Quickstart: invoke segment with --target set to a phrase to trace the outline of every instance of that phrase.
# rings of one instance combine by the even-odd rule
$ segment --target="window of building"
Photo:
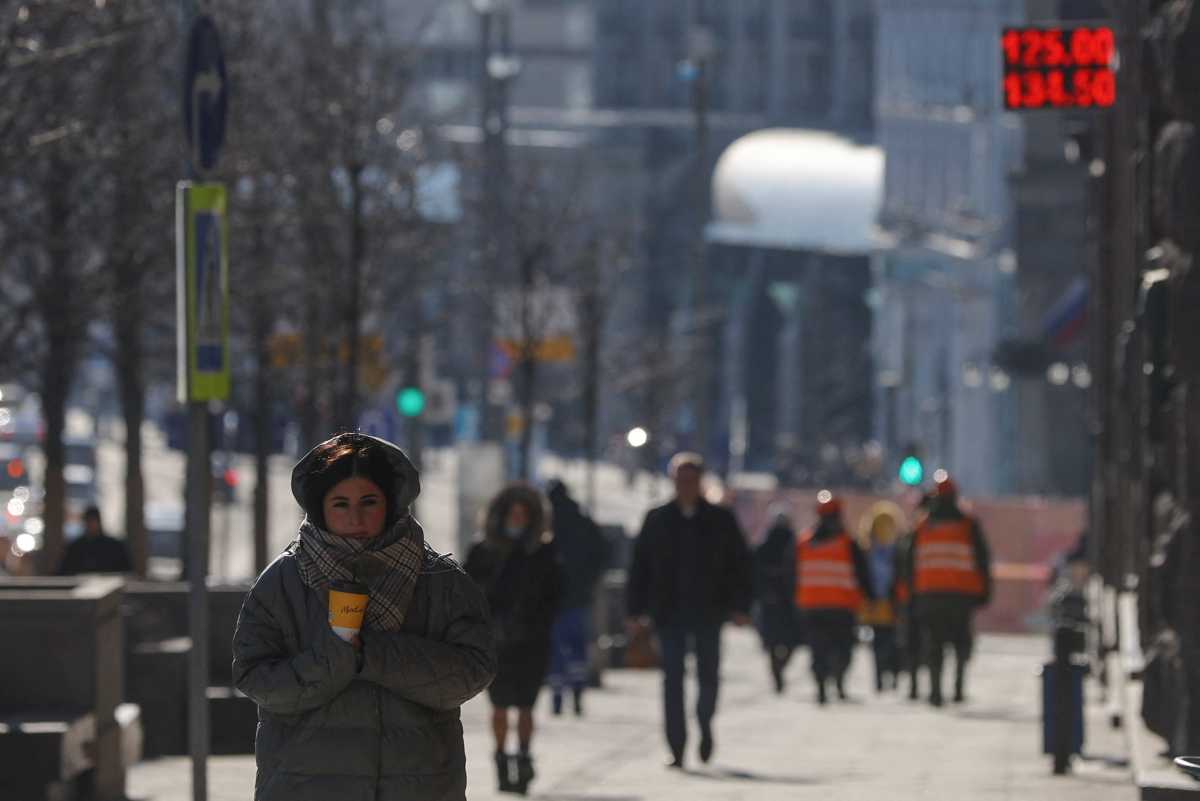
[[[718,40],[728,40],[730,33],[730,22],[729,15],[731,8],[727,0],[699,0],[697,8],[697,24],[706,26]]]
[[[743,8],[742,25],[743,35],[753,46],[766,47],[767,41],[768,21],[766,3],[762,0],[742,0],[741,4]]]
[[[789,104],[794,111],[809,113],[823,113],[829,109],[830,74],[829,52],[825,46],[806,42],[793,44],[789,51],[787,59],[789,83]]]
[[[830,22],[830,11],[827,0],[793,0],[789,3],[788,22],[788,30],[793,39],[820,39],[827,36]]]

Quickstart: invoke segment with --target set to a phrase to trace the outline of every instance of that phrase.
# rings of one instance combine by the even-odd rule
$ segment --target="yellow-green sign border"
[[[222,183],[196,183],[184,181],[177,185],[177,240],[184,252],[177,255],[177,277],[180,283],[181,305],[179,325],[181,340],[179,361],[180,373],[180,400],[186,402],[203,402],[228,399],[231,385],[230,318],[230,293],[228,244],[229,237],[227,193]],[[220,231],[220,269],[222,369],[218,371],[201,371],[197,365],[197,324],[196,217],[200,214],[211,214],[217,218]]]

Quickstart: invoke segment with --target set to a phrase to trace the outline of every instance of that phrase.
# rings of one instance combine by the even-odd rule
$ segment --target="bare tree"
[[[103,143],[97,165],[103,174],[106,202],[94,209],[104,261],[101,272],[108,282],[106,296],[113,335],[113,361],[125,426],[125,533],[136,573],[145,575],[148,553],[144,511],[145,499],[142,432],[150,365],[155,361],[146,350],[147,320],[152,317],[160,327],[171,326],[172,201],[171,180],[177,171],[179,148],[168,145],[176,129],[171,109],[158,101],[175,76],[165,68],[160,54],[168,49],[174,38],[174,21],[155,2],[113,3],[108,24],[129,32],[108,49],[100,83],[103,106],[99,128]]]
[[[44,421],[45,489],[42,570],[56,567],[63,545],[65,486],[63,475],[66,410],[75,372],[87,344],[89,326],[99,313],[103,287],[100,269],[103,259],[86,199],[103,193],[103,174],[95,167],[102,147],[102,104],[97,95],[96,74],[113,47],[132,34],[98,6],[48,2],[18,7],[14,18],[6,17],[5,61],[0,73],[0,93],[22,98],[15,111],[0,112],[0,154],[10,169],[3,174],[5,202],[0,220],[16,289],[12,294],[22,305],[31,330],[25,335],[37,380]]]

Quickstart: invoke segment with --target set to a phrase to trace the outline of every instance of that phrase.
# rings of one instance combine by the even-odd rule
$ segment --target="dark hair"
[[[101,515],[98,506],[94,505],[89,505],[84,511],[82,517],[85,520],[90,519],[94,519],[99,523],[101,520]]]
[[[396,522],[396,475],[386,455],[378,445],[364,441],[354,442],[339,437],[325,444],[314,454],[313,469],[305,483],[304,494],[304,505],[306,513],[315,524],[322,528],[326,527],[323,511],[323,504],[326,494],[341,481],[356,476],[370,480],[378,486],[384,495],[386,506],[385,528]]]

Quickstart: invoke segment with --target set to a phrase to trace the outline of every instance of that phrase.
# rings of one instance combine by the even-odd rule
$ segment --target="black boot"
[[[532,759],[528,752],[519,754],[516,758],[517,778],[514,790],[517,794],[526,795],[531,782],[535,777],[535,772]]]
[[[844,680],[842,676],[838,676],[835,680],[835,684],[836,690],[839,700],[846,701],[848,697],[844,687]]]
[[[562,713],[563,703],[563,697],[561,691],[555,690],[552,695],[552,714],[559,717]]]
[[[512,779],[511,762],[509,755],[503,752],[497,751],[494,756],[498,778],[498,788],[499,792],[515,792],[515,785]]]
[[[573,691],[574,713],[576,717],[583,717],[583,706],[582,702],[583,692],[583,687],[576,687]]]
[[[818,692],[818,701],[819,705],[826,705],[828,700],[827,697],[826,689],[824,680],[818,680],[817,684]]]
[[[771,662],[771,672],[776,694],[783,694],[784,690],[784,680],[782,670],[777,660],[773,658]]]
[[[931,683],[931,691],[929,701],[932,706],[937,707],[941,707],[943,704],[943,699],[941,687],[941,682],[935,678]]]
[[[714,742],[711,727],[704,727],[701,732],[701,739],[699,745],[699,756],[702,763],[708,764],[713,756],[714,748]]]

